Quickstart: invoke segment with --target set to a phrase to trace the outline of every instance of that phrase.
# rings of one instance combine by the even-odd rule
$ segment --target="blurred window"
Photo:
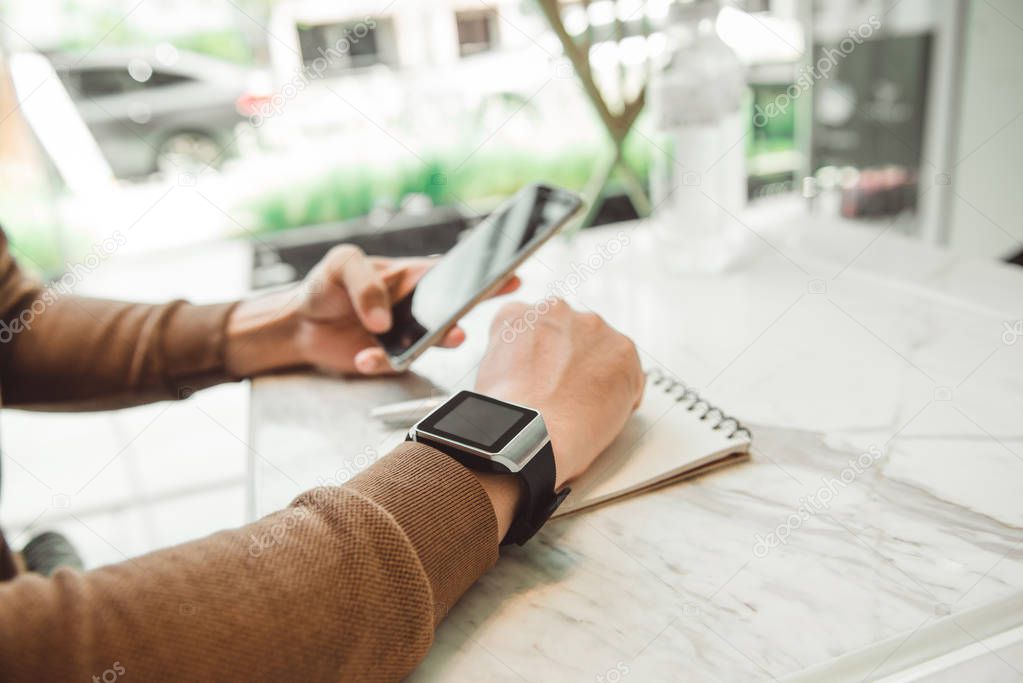
[[[72,86],[81,95],[88,98],[108,96],[138,91],[145,87],[144,84],[131,77],[126,68],[90,68],[71,73]]]
[[[194,82],[193,78],[181,74],[157,71],[154,71],[151,77],[145,82],[145,86],[149,88],[156,88],[169,86],[192,82]]]
[[[144,89],[160,88],[194,81],[193,78],[181,74],[162,71],[153,71],[150,77],[143,82],[132,77],[127,66],[123,67],[109,67],[61,68],[57,72],[74,99],[89,99],[138,92]]]
[[[298,26],[299,43],[304,64],[309,67],[316,60],[321,58],[327,61],[326,73],[335,75],[346,71],[378,65],[396,66],[397,52],[392,23],[389,19],[378,18],[371,21],[352,21]]]
[[[456,19],[460,56],[466,56],[492,50],[496,46],[497,12],[492,10],[472,10],[468,11],[456,12]]]

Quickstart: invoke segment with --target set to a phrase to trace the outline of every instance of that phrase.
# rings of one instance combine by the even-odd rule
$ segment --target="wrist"
[[[553,514],[569,493],[569,487],[557,487],[558,471],[550,435],[538,410],[478,392],[461,390],[417,422],[407,436],[407,440],[422,443],[446,454],[469,470],[487,496],[495,516],[498,540],[502,544],[515,543],[521,545],[527,542]]]
[[[486,493],[493,507],[497,523],[497,542],[501,542],[507,534],[518,510],[522,497],[522,488],[520,483],[514,475],[506,474],[499,474],[469,470],[478,481]]]
[[[299,366],[305,363],[296,341],[300,319],[294,304],[294,292],[284,291],[242,301],[233,310],[227,321],[226,336],[225,363],[228,372],[237,377],[248,377],[280,369]]]

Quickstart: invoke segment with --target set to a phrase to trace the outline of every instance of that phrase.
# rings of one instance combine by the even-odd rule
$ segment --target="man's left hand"
[[[366,256],[357,246],[344,244],[333,248],[309,274],[303,283],[287,290],[241,302],[233,311],[228,323],[226,363],[228,371],[241,378],[285,368],[311,365],[328,371],[369,375],[386,374],[393,371],[374,336],[391,328],[391,306],[411,291],[436,260],[431,258],[392,259]],[[440,346],[453,348],[465,340],[465,332],[456,325],[446,333]],[[520,282],[513,275],[497,294],[515,291]]]

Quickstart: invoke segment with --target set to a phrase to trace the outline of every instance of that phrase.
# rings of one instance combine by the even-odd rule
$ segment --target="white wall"
[[[965,43],[961,107],[955,156],[956,164],[951,172],[950,243],[957,250],[971,255],[1003,257],[1023,250],[1023,3],[1018,0],[973,0],[969,4]]]

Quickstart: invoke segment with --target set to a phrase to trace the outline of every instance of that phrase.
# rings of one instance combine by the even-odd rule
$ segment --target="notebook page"
[[[639,410],[630,418],[623,431],[583,476],[571,484],[572,492],[554,515],[563,515],[628,493],[647,488],[736,453],[746,453],[751,441],[745,431],[730,439],[731,428],[714,429],[716,422],[711,414],[708,420],[700,420],[705,411],[703,406],[690,410],[691,402],[678,402],[677,397],[648,382],[644,400]]]

